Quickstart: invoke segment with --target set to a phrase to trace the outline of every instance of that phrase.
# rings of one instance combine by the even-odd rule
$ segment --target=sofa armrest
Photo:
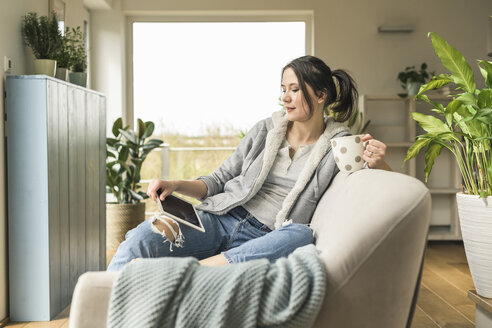
[[[338,174],[321,200],[313,216],[312,227],[315,232],[316,244],[325,263],[328,275],[328,282],[324,304],[317,321],[317,327],[358,327],[404,327],[407,321],[411,306],[426,242],[431,208],[430,193],[423,183],[416,179],[399,173],[377,170],[361,170],[350,175]]]
[[[75,288],[70,309],[69,324],[69,328],[99,328],[106,327],[106,323],[112,286],[119,272],[103,272],[89,272],[82,274],[79,278]]]

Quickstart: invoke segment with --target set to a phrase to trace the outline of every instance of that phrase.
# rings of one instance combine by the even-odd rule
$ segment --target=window
[[[188,136],[206,136],[211,130],[218,131],[223,135],[232,135],[250,128],[259,120],[267,117],[280,108],[279,103],[281,71],[282,67],[293,59],[306,54],[306,21],[285,21],[283,22],[133,22],[133,117],[153,121],[156,125],[156,134],[172,133]]]

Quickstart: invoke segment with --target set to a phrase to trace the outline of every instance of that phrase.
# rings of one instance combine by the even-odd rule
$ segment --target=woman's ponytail
[[[308,95],[306,84],[310,86],[314,92],[319,97],[322,93],[326,93],[326,99],[324,103],[324,108],[329,110],[334,113],[334,117],[336,121],[341,122],[347,121],[352,115],[356,107],[358,99],[358,93],[353,79],[348,73],[342,70],[336,70],[332,71],[322,60],[316,57],[308,55],[295,59],[285,66],[282,71],[282,75],[287,68],[291,68],[295,73],[298,79],[302,93],[307,96],[305,98],[309,108],[311,117],[313,115],[314,109],[313,105]]]
[[[337,86],[337,96],[335,102],[330,106],[330,110],[336,113],[335,120],[341,122],[348,120],[356,109],[358,98],[358,92],[355,83],[353,79],[346,71],[339,69],[332,71],[332,75],[336,82]]]

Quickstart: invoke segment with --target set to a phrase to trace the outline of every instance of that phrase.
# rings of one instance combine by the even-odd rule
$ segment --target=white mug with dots
[[[362,158],[363,153],[365,149],[365,145],[368,143],[362,141],[362,135],[350,135],[352,136],[347,136],[335,138],[331,139],[331,143],[335,161],[340,171],[348,174],[359,170],[363,168],[365,163]]]

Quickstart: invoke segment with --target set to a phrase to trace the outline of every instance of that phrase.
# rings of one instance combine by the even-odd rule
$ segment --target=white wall
[[[3,68],[3,59],[5,55],[11,58],[13,67],[12,74],[32,74],[32,52],[24,46],[21,31],[21,17],[30,11],[34,11],[41,15],[48,15],[49,0],[1,0],[0,6],[0,90],[4,91],[5,85],[5,76]],[[0,146],[0,322],[8,316],[8,278],[7,255],[7,218],[6,213],[7,209],[6,176],[6,163],[5,140],[3,137]],[[83,21],[89,19],[88,13],[83,6],[83,0],[64,0],[66,5],[66,25],[71,26],[83,26]],[[0,103],[0,117],[4,117],[5,109],[5,101],[2,95],[2,100]],[[2,118],[0,125],[0,136],[5,136],[5,127]]]
[[[166,0],[113,0],[114,11],[94,12],[93,18],[93,33],[99,35],[92,45],[93,60],[102,66],[93,66],[92,77],[93,86],[108,96],[108,112],[111,117],[122,116],[122,108],[125,104],[125,72],[119,69],[125,66],[125,56],[122,52],[125,38],[124,34],[118,35],[118,31],[123,32],[124,15],[155,15],[172,11],[188,11],[275,10],[314,10],[315,55],[321,57],[332,69],[341,68],[349,70],[355,77],[361,94],[395,94],[403,91],[396,79],[397,73],[410,65],[420,65],[423,61],[427,62],[431,71],[443,72],[439,61],[434,54],[427,32],[432,31],[436,32],[464,54],[474,69],[477,78],[481,77],[474,60],[487,58],[488,17],[492,14],[492,0],[435,0],[431,1],[357,0],[336,1],[332,0],[273,0],[269,1],[259,0]],[[408,34],[377,34],[377,27],[382,24],[391,25],[415,25],[415,31]],[[108,124],[113,120],[108,116]]]

